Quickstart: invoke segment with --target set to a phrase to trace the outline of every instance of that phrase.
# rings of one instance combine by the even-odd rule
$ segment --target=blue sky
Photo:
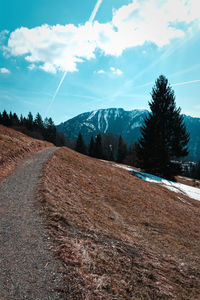
[[[57,124],[81,113],[101,108],[116,107],[121,107],[128,110],[135,109],[146,109],[151,98],[150,93],[157,77],[162,74],[167,77],[175,92],[177,106],[181,107],[183,113],[194,116],[200,117],[200,61],[199,57],[200,43],[200,16],[198,0],[76,0],[36,0],[32,1],[22,0],[9,0],[0,2],[0,111],[4,109],[26,115],[31,111],[34,115],[38,112],[44,117],[50,115]]]

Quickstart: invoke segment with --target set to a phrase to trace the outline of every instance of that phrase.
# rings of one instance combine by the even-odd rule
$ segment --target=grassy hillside
[[[57,255],[64,263],[64,273],[69,284],[62,289],[69,291],[69,299],[106,299],[200,299],[200,261],[199,257],[200,249],[200,203],[185,196],[177,194],[157,184],[143,181],[125,170],[115,167],[114,163],[97,160],[84,156],[66,148],[60,148],[50,160],[44,169],[43,183],[41,188],[40,199],[43,204],[44,214],[49,224],[50,231],[55,240],[55,250]]]
[[[27,136],[19,132],[9,128],[0,125],[0,171],[1,169],[0,176],[0,181],[5,177],[11,172],[13,171],[19,161],[28,155],[43,149],[47,147],[54,146],[50,143],[34,139]]]

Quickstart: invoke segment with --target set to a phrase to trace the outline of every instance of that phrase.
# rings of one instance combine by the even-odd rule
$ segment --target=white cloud
[[[87,22],[83,25],[76,26],[72,24],[51,26],[45,25],[40,26],[30,29],[23,27],[17,29],[11,33],[8,42],[7,52],[14,56],[18,56],[23,55],[27,61],[33,64],[37,63],[37,66],[44,71],[54,73],[59,70],[67,72],[72,72],[77,71],[77,64],[81,62],[95,58],[95,52],[98,48],[104,55],[120,56],[125,49],[145,44],[145,42],[151,42],[155,44],[159,47],[169,44],[172,39],[182,37],[197,24],[200,24],[200,17],[198,5],[198,0],[133,0],[130,4],[122,6],[120,9],[113,11],[113,16],[111,22],[102,24],[98,22]],[[185,23],[184,29],[180,24]],[[96,2],[100,6],[100,0]],[[120,69],[116,72],[120,75]]]
[[[9,33],[9,31],[7,30],[4,30],[0,31],[0,41],[5,39],[6,37]]]
[[[100,70],[96,72],[99,74],[104,74],[106,72],[104,70],[100,69]]]
[[[113,67],[110,67],[110,71],[114,74],[117,75],[121,75],[124,73],[119,69],[117,67],[117,69]]]
[[[30,64],[28,67],[29,70],[32,70],[36,69],[36,65],[34,64]]]
[[[120,69],[116,69],[115,72],[115,74],[120,75],[124,74],[123,73]]]
[[[8,69],[3,67],[4,68],[0,68],[0,73],[3,74],[10,74],[11,73],[9,69],[8,71]]]
[[[53,64],[49,63],[46,63],[41,66],[39,68],[46,72],[52,73],[55,74],[56,73],[56,69]]]

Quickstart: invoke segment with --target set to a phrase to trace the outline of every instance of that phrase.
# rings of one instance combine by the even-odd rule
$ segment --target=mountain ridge
[[[148,110],[136,109],[128,111],[121,108],[109,108],[105,109],[101,109],[83,113],[76,116],[68,120],[57,125],[57,130],[60,132],[64,132],[68,139],[76,139],[80,131],[87,145],[88,144],[92,135],[95,136],[99,133],[101,134],[108,133],[113,134],[117,136],[121,135],[128,144],[135,143],[141,135],[140,130],[145,118],[149,112]],[[196,161],[200,161],[200,139],[199,135],[200,129],[200,118],[191,117],[184,114],[183,115],[186,128],[190,135],[190,140],[188,146],[189,150],[189,154],[187,158]]]

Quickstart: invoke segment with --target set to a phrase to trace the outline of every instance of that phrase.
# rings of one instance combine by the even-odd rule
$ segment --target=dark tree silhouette
[[[136,143],[132,143],[134,144],[129,145],[127,152],[127,155],[123,161],[123,163],[127,164],[128,165],[134,166],[135,167],[139,167],[138,162],[136,150]]]
[[[33,120],[33,116],[31,112],[30,111],[26,120],[26,126],[28,130],[33,130],[34,124]]]
[[[55,144],[56,142],[56,126],[55,126],[53,121],[52,118],[45,118],[44,123],[43,135],[46,140]]]
[[[19,119],[16,113],[9,112],[11,113],[8,114],[4,109],[3,113],[0,113],[0,124],[1,124],[8,127],[13,127],[14,129],[34,138],[42,140],[46,140],[58,146],[67,146],[70,148],[74,149],[74,141],[69,141],[64,134],[60,133],[57,132],[56,127],[53,122],[52,118],[45,118],[44,123],[41,116],[38,112],[34,120],[31,112],[30,111],[26,119],[26,117],[25,117],[21,114]]]
[[[9,116],[5,110],[4,110],[2,114],[2,122],[1,120],[2,124],[2,125],[6,126],[10,126],[10,120]]]
[[[95,148],[93,135],[90,140],[89,148],[88,152],[89,156],[94,157],[94,154]]]
[[[141,128],[141,134],[142,134],[137,147],[137,153],[142,169],[165,178],[174,179],[174,175],[179,171],[176,164],[172,162],[178,158],[186,156],[188,153],[187,145],[189,140],[189,135],[187,134],[185,125],[183,121],[183,118],[180,114],[180,108],[176,108],[174,91],[172,89],[168,84],[167,78],[161,75],[156,81],[151,94],[152,100],[149,104],[151,111],[144,121],[144,124]]]
[[[114,161],[117,155],[116,151],[117,153],[118,141],[118,137],[112,134],[108,133],[104,133],[102,137],[102,142],[103,156],[105,160]]]
[[[41,116],[39,113],[37,113],[34,121],[34,127],[37,131],[41,131],[42,132],[44,128],[44,124]]]
[[[97,134],[96,138],[95,139],[94,154],[95,157],[98,158],[103,158],[103,154],[102,143],[102,139],[101,134]]]
[[[127,154],[127,146],[122,137],[120,135],[118,145],[117,161],[117,162],[122,163],[125,158]]]
[[[83,134],[79,133],[76,143],[75,149],[78,153],[79,152],[83,154],[86,154],[87,153],[86,148],[84,141],[82,137],[82,135]]]
[[[13,113],[12,118],[12,126],[19,126],[20,124],[19,118],[18,117],[16,113]]]

